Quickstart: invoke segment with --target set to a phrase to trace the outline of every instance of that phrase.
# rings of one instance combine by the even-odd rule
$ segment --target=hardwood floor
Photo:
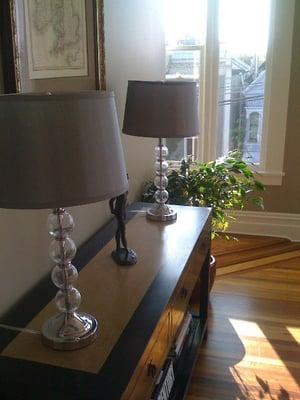
[[[255,242],[253,238],[244,238],[238,251],[238,243],[226,243],[224,254],[228,254],[231,245],[231,251],[251,252],[251,242],[259,250],[257,258],[252,254],[253,261],[247,261],[249,268],[226,273],[217,277],[211,296],[209,332],[206,344],[202,347],[195,368],[186,400],[212,399],[216,400],[239,399],[293,400],[300,399],[300,253],[292,245],[290,253],[286,250],[282,257],[275,251],[276,261],[270,261],[270,247],[290,243],[282,239],[276,243],[270,239],[261,239]],[[263,264],[252,269],[251,263],[255,264],[260,259]],[[222,257],[221,246],[219,242],[215,247],[219,246],[217,257]],[[262,256],[267,253],[264,264]],[[261,253],[263,247],[268,251]],[[285,260],[287,253],[291,258]]]
[[[224,236],[221,236],[212,241],[212,254],[214,254],[217,260],[217,264],[219,269],[240,263],[263,258],[270,256],[280,255],[284,253],[289,253],[293,251],[300,250],[300,243],[294,243],[287,239],[279,238],[257,236],[245,235],[235,235],[235,240],[226,240]]]

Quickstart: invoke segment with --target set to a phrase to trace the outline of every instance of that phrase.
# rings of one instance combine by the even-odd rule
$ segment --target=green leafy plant
[[[260,208],[263,208],[263,199],[259,194],[265,190],[264,184],[254,178],[254,174],[250,168],[241,158],[237,152],[231,152],[227,157],[206,163],[194,163],[189,160],[181,162],[180,168],[171,170],[168,176],[168,181],[169,203],[173,204],[197,206],[212,207],[212,225],[213,237],[219,232],[225,232],[228,227],[230,220],[236,219],[227,211],[237,209],[243,209],[246,205],[250,203],[254,204]],[[153,196],[156,189],[153,183],[148,183],[142,196],[142,201],[147,202],[153,202]]]

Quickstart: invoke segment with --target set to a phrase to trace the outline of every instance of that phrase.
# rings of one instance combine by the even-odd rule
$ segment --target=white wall
[[[48,238],[46,223],[48,214],[48,210],[42,210],[36,211],[32,210],[8,210],[0,209],[0,315],[4,312],[17,301],[51,269],[48,257],[49,237]],[[82,243],[110,218],[108,203],[106,202],[85,206],[75,207],[68,209],[74,217],[76,225],[74,233],[72,236],[78,246]]]
[[[164,76],[165,64],[161,4],[161,0],[104,0],[106,64],[107,88],[115,91],[117,107],[121,130],[125,103],[128,80],[162,80]],[[145,177],[152,177],[154,161],[154,147],[157,140],[138,137],[132,137],[122,134],[127,166],[130,179],[130,201],[140,195],[142,183],[145,181]]]
[[[121,126],[122,122],[128,79],[158,80],[163,78],[164,64],[161,24],[158,9],[159,0],[105,0],[105,23],[107,84],[108,88],[115,91],[118,112]],[[0,315],[16,302],[50,270],[48,255],[49,240],[46,227],[47,210],[34,211],[8,210],[0,209]],[[155,141],[151,139],[134,138],[122,135],[128,170],[130,177],[130,199],[135,200],[139,194],[146,176],[151,176],[153,169],[153,148]],[[76,225],[73,237],[78,245],[83,242],[110,218],[107,201],[95,204],[71,208],[70,211],[74,217]]]

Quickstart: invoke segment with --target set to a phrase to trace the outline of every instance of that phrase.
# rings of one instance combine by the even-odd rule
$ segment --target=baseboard
[[[236,219],[235,221],[231,221],[228,230],[229,233],[244,234],[249,234],[265,236],[270,236],[287,238],[293,241],[300,241],[300,214],[281,213],[265,212],[243,211],[236,211],[231,213]]]

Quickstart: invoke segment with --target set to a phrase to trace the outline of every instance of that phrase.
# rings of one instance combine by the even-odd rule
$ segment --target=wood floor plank
[[[232,265],[224,266],[221,268],[218,267],[218,260],[217,263],[217,270],[216,272],[217,276],[220,276],[238,272],[251,269],[260,267],[278,262],[282,262],[291,259],[300,257],[300,250],[286,252],[271,256],[261,257],[257,259],[249,261],[237,263]]]
[[[284,268],[266,268],[268,267],[264,268],[264,274],[261,273],[261,268],[250,272],[247,275],[247,279],[255,279],[264,281],[268,281],[269,283],[276,282],[282,282],[282,277],[284,274],[285,278],[285,282],[289,284],[293,284],[298,285],[298,283],[297,283],[300,279],[300,268],[297,272],[297,270],[292,270]]]
[[[226,239],[222,233],[220,236],[215,238],[212,243],[212,253],[217,256],[221,254],[226,254],[234,252],[238,252],[247,250],[251,250],[263,247],[270,246],[282,243],[290,243],[289,239],[274,237],[268,237],[238,234],[238,235],[230,235],[231,239]],[[235,239],[232,238],[234,236]]]
[[[224,254],[216,256],[217,264],[218,268],[222,268],[231,265],[252,260],[256,260],[262,257],[267,257],[289,252],[300,249],[300,243],[284,243],[263,247],[252,249],[245,251],[233,252],[228,254]]]
[[[277,302],[274,305],[274,300],[265,298],[262,302],[260,298],[252,297],[248,297],[234,293],[230,294],[219,294],[214,287],[211,302],[211,312],[214,316],[213,321],[220,316],[228,317],[230,312],[230,317],[240,319],[247,318],[247,320],[256,320],[262,323],[265,321],[273,322],[277,324],[282,324],[288,326],[300,326],[300,319],[296,317],[299,313],[299,304],[296,302],[284,301],[286,302]]]

